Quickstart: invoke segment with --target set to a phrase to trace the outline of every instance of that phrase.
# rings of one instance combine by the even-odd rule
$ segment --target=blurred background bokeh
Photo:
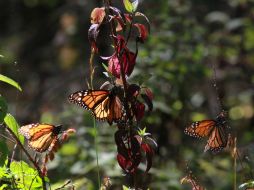
[[[151,21],[151,33],[147,42],[140,47],[137,63],[134,75],[143,75],[145,71],[153,76],[144,84],[151,88],[154,94],[154,111],[146,115],[144,125],[157,141],[158,147],[154,160],[153,166],[148,175],[139,179],[141,184],[152,189],[192,189],[187,185],[181,185],[179,180],[191,170],[198,180],[202,184],[208,189],[233,189],[234,161],[230,152],[226,150],[219,154],[203,153],[205,142],[197,140],[185,135],[182,130],[193,121],[215,117],[221,110],[217,97],[219,96],[224,107],[229,113],[228,121],[233,135],[237,137],[237,144],[242,164],[237,162],[237,185],[253,178],[252,173],[254,162],[254,130],[254,0],[223,0],[219,1],[201,0],[142,0],[139,6],[139,11],[144,13]],[[0,93],[7,99],[10,112],[15,116],[20,125],[36,122],[43,122],[55,124],[63,124],[65,128],[73,127],[78,131],[68,142],[64,144],[56,156],[55,160],[49,164],[49,177],[53,187],[58,187],[70,178],[78,189],[96,189],[98,184],[95,148],[94,141],[95,131],[93,127],[93,119],[89,113],[67,101],[68,95],[77,90],[86,89],[89,76],[89,67],[90,45],[86,36],[90,25],[90,12],[96,7],[102,6],[102,0],[0,0],[0,55],[0,73],[8,76],[19,82],[24,91],[19,92],[5,84],[0,83]],[[116,161],[116,149],[114,141],[115,126],[109,126],[105,123],[98,123],[99,143],[99,161],[101,178],[110,176],[112,183],[112,189],[120,189],[121,185],[128,185],[126,179]],[[96,73],[95,86],[101,85],[105,79],[101,73],[102,69],[102,60],[95,56]],[[112,4],[124,11],[121,1],[112,0]],[[214,80],[213,65],[216,69],[216,79],[218,87],[218,95],[215,89]],[[107,55],[108,50],[101,41],[102,52]],[[135,77],[129,81],[135,82]],[[145,168],[142,164],[141,170]]]

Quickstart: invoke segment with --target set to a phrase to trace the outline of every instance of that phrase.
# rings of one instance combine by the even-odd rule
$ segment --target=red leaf
[[[92,24],[89,29],[88,32],[88,40],[90,41],[92,49],[96,52],[98,52],[98,48],[96,42],[99,32],[99,26],[101,25],[97,24]]]
[[[148,134],[143,136],[142,140],[141,145],[142,150],[145,152],[146,156],[146,171],[147,173],[150,169],[152,165],[152,159],[154,154],[154,150],[157,146],[156,142],[150,137],[149,136],[149,132]]]
[[[133,164],[129,161],[131,160],[129,160],[122,155],[120,154],[118,154],[117,157],[118,162],[121,168],[127,172],[128,172],[132,165]]]
[[[137,121],[139,121],[144,117],[145,109],[145,105],[144,104],[139,102],[138,100],[135,105],[134,112],[135,116]]]
[[[101,8],[94,8],[92,12],[91,13],[91,18],[90,16],[91,20],[91,23],[94,24],[100,24],[102,23],[104,19],[106,14],[105,12],[105,8],[103,7]]]
[[[145,88],[145,93],[149,98],[151,101],[152,101],[154,97],[152,92],[149,88]]]
[[[122,169],[129,173],[135,172],[137,168],[141,161],[141,148],[140,144],[136,138],[134,137],[129,138],[128,135],[129,134],[127,130],[118,130],[115,134],[115,140],[117,145],[117,149],[118,153],[117,158],[118,162]]]
[[[118,46],[119,52],[121,52],[121,55],[117,54],[119,55],[115,54],[109,58],[108,67],[108,69],[115,77],[120,78],[121,72],[121,67],[120,62],[121,61],[123,68],[124,74],[128,76],[131,74],[134,68],[136,61],[136,54],[135,54],[127,49],[127,48],[122,47],[125,48],[121,51],[121,48],[119,47]],[[123,46],[123,44],[118,45],[121,46]],[[118,56],[120,56],[120,60],[119,60]]]
[[[137,24],[139,23],[135,24],[134,23],[135,28],[136,26],[139,31],[139,42],[140,40],[143,44],[146,39],[147,39],[148,33],[148,31],[145,25],[141,24]]]
[[[152,165],[152,163],[153,153],[152,155],[149,151],[149,153],[146,153],[146,171],[147,173],[150,169]]]
[[[129,14],[124,14],[125,18],[127,22],[131,23],[132,19],[132,16]]]
[[[133,98],[131,97],[137,97],[139,95],[140,89],[141,89],[139,85],[133,84],[132,84],[128,86],[127,96],[129,100]]]
[[[141,96],[144,101],[148,107],[149,111],[152,111],[153,107],[153,104],[150,98],[148,98],[150,97],[145,94],[141,94]]]
[[[113,75],[118,78],[120,78],[120,73],[121,73],[119,60],[118,59],[116,55],[114,55],[109,59],[108,64],[108,69],[112,74]]]
[[[135,15],[135,17],[143,17],[145,20],[148,26],[148,33],[150,33],[150,22],[148,18],[142,13],[140,12],[136,12]]]

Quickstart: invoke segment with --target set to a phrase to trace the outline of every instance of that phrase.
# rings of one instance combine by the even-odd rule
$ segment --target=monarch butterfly
[[[58,135],[59,135],[61,131],[62,125],[56,126],[48,124],[41,124],[37,123],[35,124],[31,124],[23,126],[19,129],[19,133],[23,135],[28,141],[28,145],[33,149],[36,151],[41,153],[42,152],[49,151],[49,152],[54,148],[58,141]]]
[[[223,111],[217,116],[215,120],[206,120],[198,121],[193,123],[184,130],[185,133],[190,136],[198,138],[208,137],[208,140],[204,151],[210,150],[215,153],[219,152],[220,151],[227,146],[228,138],[229,134],[227,129],[230,128],[227,126],[226,117],[226,112]]]
[[[122,103],[119,97],[118,96],[119,90],[118,92],[119,87],[114,87],[110,90],[90,90],[78,91],[72,94],[68,97],[69,101],[78,105],[88,110],[92,111],[93,116],[98,120],[107,120],[107,121],[110,125],[114,122],[118,122],[122,119],[123,115],[123,108]]]

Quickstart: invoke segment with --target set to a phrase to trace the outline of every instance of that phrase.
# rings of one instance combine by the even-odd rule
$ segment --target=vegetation
[[[0,189],[127,189],[131,188],[152,189],[253,189],[253,132],[252,128],[254,119],[253,100],[254,67],[253,60],[254,37],[253,18],[253,2],[249,0],[239,0],[218,2],[204,1],[157,0],[137,1],[58,1],[23,0],[18,2],[12,1],[0,4],[5,8],[0,14],[1,23],[0,68]],[[102,89],[112,97],[112,89],[121,86],[111,100],[119,99],[123,104],[124,116],[119,119],[116,114],[105,122],[96,122],[100,117],[92,107],[85,105],[87,112],[67,100],[69,95],[78,90],[99,89],[102,84]],[[224,109],[229,114],[225,119],[230,129],[225,129],[225,138],[219,151],[214,151],[205,138],[199,141],[185,134],[186,129],[195,121],[201,121],[205,119],[212,119],[221,124],[216,118]],[[19,133],[20,127],[30,123],[62,124],[62,135],[51,136],[57,141],[50,147],[46,147],[48,152],[34,156],[35,143],[28,149],[27,143],[36,140],[27,138]],[[50,133],[55,128],[49,126]]]

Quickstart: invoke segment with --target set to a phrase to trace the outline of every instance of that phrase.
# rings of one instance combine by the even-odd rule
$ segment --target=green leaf
[[[20,135],[18,132],[19,126],[15,119],[12,115],[8,113],[5,117],[4,120],[5,124],[11,129],[18,138],[23,145],[24,143],[24,136]]]
[[[4,98],[2,98],[4,97],[0,95],[0,122],[1,124],[4,120],[4,118],[6,115],[8,107],[6,102]]]
[[[133,3],[132,1],[133,11],[134,12],[137,10],[139,2],[139,0],[135,0]]]
[[[141,73],[143,74],[139,73],[136,75],[131,77],[131,80],[136,83],[139,83],[137,84],[141,85],[147,82],[153,75],[150,73]]]
[[[102,63],[103,68],[108,72],[108,66],[104,63]]]
[[[244,183],[239,186],[239,188],[245,188],[249,187],[250,188],[254,186],[254,181],[250,181],[245,183]]]
[[[37,170],[31,167],[26,163],[22,161],[18,162],[16,161],[12,161],[9,168],[6,167],[7,160],[6,159],[4,167],[0,167],[0,179],[2,180],[0,184],[0,190],[3,189],[3,190],[12,189],[19,189],[26,190],[30,189],[37,190],[41,190],[42,188],[42,181],[38,174]]]
[[[12,79],[8,77],[1,74],[0,75],[0,81],[2,81],[11,85],[18,89],[19,91],[23,91],[22,90],[18,83]]]
[[[124,185],[122,186],[123,190],[129,190],[129,188]]]
[[[36,190],[37,189],[41,189],[42,185],[42,181],[38,174],[37,170],[36,170],[28,165],[27,163],[23,161],[17,162],[18,161],[13,161],[10,166],[10,169],[13,174],[15,174],[14,177],[15,180],[18,188],[23,189],[32,189]]]
[[[0,140],[0,166],[3,166],[8,155],[8,148],[6,142],[2,140]]]
[[[137,0],[136,0],[132,2],[129,1],[131,0],[123,0],[124,5],[126,10],[130,13],[132,13],[136,11],[138,6],[139,1]]]
[[[0,190],[4,190],[8,189],[8,185],[7,184],[3,184],[0,188]]]

